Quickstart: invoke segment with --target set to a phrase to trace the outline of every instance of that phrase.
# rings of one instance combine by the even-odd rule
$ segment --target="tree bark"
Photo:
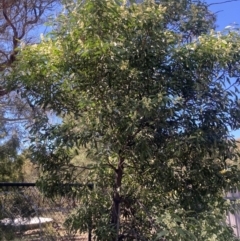
[[[123,175],[123,171],[124,167],[123,166],[124,162],[124,158],[121,156],[119,156],[118,166],[116,170],[115,171],[115,180],[113,197],[112,212],[111,222],[113,226],[115,233],[115,237],[114,235],[112,241],[118,241],[119,232],[120,222],[120,215],[121,197],[121,187]]]

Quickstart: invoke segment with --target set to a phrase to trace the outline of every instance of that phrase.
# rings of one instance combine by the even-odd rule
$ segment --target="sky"
[[[205,1],[209,4],[213,4],[213,5],[209,6],[210,10],[215,13],[217,13],[217,20],[216,24],[217,26],[217,30],[221,31],[222,30],[227,26],[235,24],[239,24],[239,28],[240,26],[240,0],[233,1],[221,0],[207,0]],[[234,138],[240,138],[240,130],[238,130],[231,133],[236,137]],[[212,3],[222,3],[220,4],[214,4]]]
[[[234,23],[240,24],[240,0],[230,1],[232,0],[207,0],[205,1],[209,4],[213,4],[214,5],[210,5],[210,10],[217,14],[217,30],[223,30],[225,27]],[[214,4],[215,3],[220,3],[218,4]]]

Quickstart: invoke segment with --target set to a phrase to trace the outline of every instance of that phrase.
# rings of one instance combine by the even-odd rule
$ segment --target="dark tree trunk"
[[[112,240],[114,241],[118,241],[119,232],[120,220],[120,213],[121,197],[121,193],[120,195],[122,180],[123,176],[123,172],[124,166],[123,168],[124,158],[120,156],[117,169],[115,171],[115,181],[114,185],[113,202],[112,207],[111,222],[115,231],[115,235],[114,235]]]

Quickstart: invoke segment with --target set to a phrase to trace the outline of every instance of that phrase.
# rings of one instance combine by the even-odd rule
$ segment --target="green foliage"
[[[49,125],[44,118],[37,119],[32,131],[33,142],[31,147],[36,161],[40,164],[43,172],[40,182],[46,194],[53,195],[57,193],[72,192],[79,195],[82,205],[66,223],[74,230],[86,231],[91,228],[96,240],[196,240],[200,241],[213,240],[235,240],[231,229],[225,223],[225,216],[230,205],[223,199],[223,191],[239,186],[239,172],[237,168],[238,155],[235,141],[229,133],[230,130],[238,129],[240,113],[238,97],[240,42],[239,33],[220,34],[213,31],[215,18],[208,10],[204,3],[187,0],[183,1],[145,1],[141,4],[124,5],[124,1],[103,0],[77,1],[67,5],[65,13],[58,19],[56,31],[38,45],[28,46],[21,51],[9,84],[24,87],[34,105],[55,111],[64,119],[61,124]],[[84,185],[79,191],[73,188],[64,191],[60,184],[79,180],[94,184],[93,190]],[[77,167],[73,160],[82,148],[91,162]]]
[[[20,147],[20,139],[17,133],[11,134],[8,129],[3,126],[2,137],[0,140],[0,182],[35,182],[39,175],[39,171],[36,164],[32,163],[29,151],[23,151]]]
[[[7,140],[4,140],[4,138],[1,139],[3,139],[3,143],[0,147],[0,182],[7,182],[22,181],[23,179],[22,167],[23,167],[24,160],[19,154],[18,156],[19,141],[18,137],[15,135],[14,135]]]

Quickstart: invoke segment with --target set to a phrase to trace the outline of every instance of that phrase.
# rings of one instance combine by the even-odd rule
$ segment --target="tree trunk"
[[[120,220],[120,213],[121,197],[121,193],[120,195],[122,181],[123,173],[123,168],[124,158],[120,156],[117,169],[115,171],[115,180],[113,197],[112,212],[111,218],[111,222],[113,226],[115,235],[112,240],[114,241],[118,241],[119,232]]]

